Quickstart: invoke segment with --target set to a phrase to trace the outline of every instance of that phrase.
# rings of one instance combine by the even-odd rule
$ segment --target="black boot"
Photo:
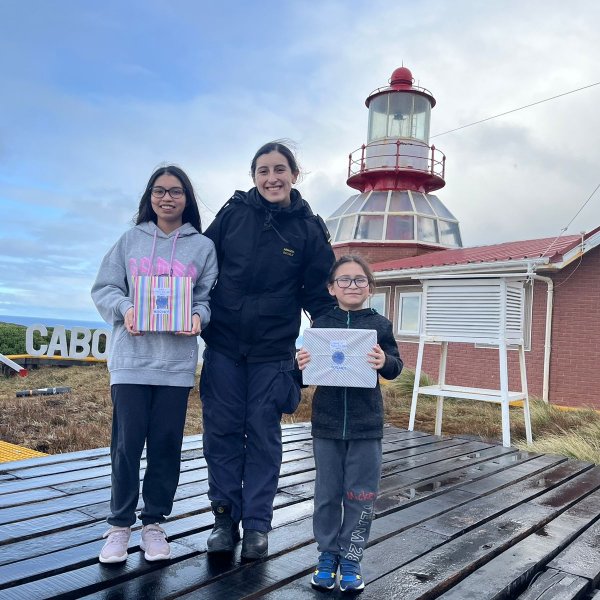
[[[256,560],[266,557],[268,553],[268,532],[266,532],[249,529],[244,531],[241,554],[242,559],[249,560]]]
[[[207,553],[218,553],[233,552],[236,544],[240,540],[239,527],[239,523],[235,522],[231,517],[231,507],[216,501],[211,503],[212,511],[215,517],[215,523],[212,531],[207,541]]]

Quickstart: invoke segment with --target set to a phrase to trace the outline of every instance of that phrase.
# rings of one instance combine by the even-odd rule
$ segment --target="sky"
[[[200,199],[203,224],[207,225],[235,189],[250,189],[249,164],[256,150],[266,141],[283,138],[293,140],[304,175],[296,187],[324,219],[354,192],[346,185],[348,154],[367,141],[367,109],[363,101],[373,89],[386,86],[394,69],[403,65],[411,70],[417,84],[430,90],[437,101],[431,116],[431,142],[446,155],[446,186],[436,193],[459,220],[464,246],[559,235],[600,182],[600,85],[445,135],[436,134],[600,81],[600,3],[583,0],[420,0],[253,0],[0,0],[0,70],[0,314],[99,321],[89,293],[103,255],[130,225],[150,174],[163,163],[176,163],[190,175]],[[600,192],[596,193],[565,233],[574,234],[600,226]]]

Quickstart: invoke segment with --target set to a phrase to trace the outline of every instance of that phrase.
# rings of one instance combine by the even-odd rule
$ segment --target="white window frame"
[[[395,292],[395,321],[394,325],[396,336],[400,339],[405,339],[405,341],[409,341],[418,342],[421,328],[421,306],[423,294],[421,286],[397,286]],[[401,319],[401,307],[403,298],[407,298],[408,297],[418,297],[419,301],[418,318],[417,330],[404,330],[400,329]]]
[[[391,286],[384,286],[382,287],[376,287],[373,295],[369,298],[368,305],[370,307],[372,306],[371,302],[372,298],[379,295],[385,295],[384,306],[384,311],[383,316],[389,319],[390,317],[390,306]]]

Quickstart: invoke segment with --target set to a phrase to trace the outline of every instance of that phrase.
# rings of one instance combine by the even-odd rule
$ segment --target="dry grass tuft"
[[[54,454],[108,446],[110,442],[112,415],[112,404],[110,396],[109,376],[105,365],[92,365],[83,367],[46,367],[32,370],[26,378],[12,377],[0,377],[0,440],[50,454]],[[186,435],[200,433],[201,414],[197,390],[191,392],[186,425]],[[16,397],[16,392],[21,390],[63,386],[71,388],[71,392],[66,394],[43,396]]]
[[[534,443],[530,446],[520,442],[519,447],[535,452],[557,454],[580,460],[589,461],[595,463],[600,464],[600,423],[593,423],[582,427],[576,431],[564,431],[557,433],[549,434],[534,440]]]
[[[112,412],[108,375],[105,364],[83,367],[47,367],[33,370],[27,378],[0,378],[0,439],[8,442],[51,454],[109,446]],[[535,443],[533,447],[526,447],[522,408],[511,407],[511,434],[514,445],[535,451],[562,454],[583,460],[589,460],[600,464],[600,414],[592,410],[564,411],[539,401],[531,401],[532,425]],[[501,438],[500,405],[448,399],[444,403],[443,434],[469,436],[488,441],[498,442]],[[383,385],[385,422],[399,427],[407,428],[415,372],[406,369],[397,381]],[[426,396],[419,398],[415,428],[420,431],[434,433],[436,399]],[[195,387],[191,390],[185,432],[186,436],[202,432],[201,407],[198,392],[199,369]],[[283,423],[310,422],[313,387],[302,390],[302,402],[294,415],[284,415]],[[15,398],[15,391],[58,386],[72,387],[71,394]],[[426,386],[432,382],[424,374],[420,382]]]

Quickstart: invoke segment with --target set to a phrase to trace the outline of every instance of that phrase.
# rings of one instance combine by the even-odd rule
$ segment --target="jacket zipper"
[[[344,409],[343,432],[343,439],[346,439],[347,419],[347,387],[344,387]],[[351,328],[350,327],[350,313],[348,310],[347,315],[347,329]]]

